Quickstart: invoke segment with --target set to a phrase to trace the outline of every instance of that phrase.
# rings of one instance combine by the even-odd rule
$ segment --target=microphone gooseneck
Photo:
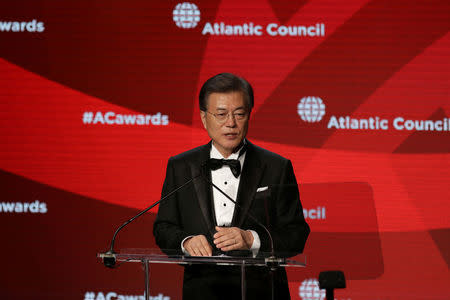
[[[117,234],[126,226],[157,205],[175,193],[179,190],[186,186],[196,179],[202,176],[201,172],[200,174],[190,179],[183,184],[167,194],[152,204],[148,207],[141,211],[130,219],[125,222],[120,226],[117,229],[114,234],[110,244],[109,250],[102,255],[104,265],[109,268],[114,268],[116,264],[116,254],[114,251],[114,246]]]
[[[265,225],[260,222],[260,221],[249,212],[248,211],[248,216],[256,223],[262,228],[264,229],[268,236],[269,238],[271,251],[270,249],[271,256],[265,261],[269,264],[267,265],[273,264],[275,265],[277,260],[275,258],[275,254],[273,240],[272,236],[270,232]],[[233,203],[240,209],[242,209],[242,207],[234,200],[221,189],[210,180],[204,173],[204,168],[202,168],[202,173],[203,179],[215,188],[229,200]],[[208,160],[202,165],[205,166],[210,167],[208,164]]]

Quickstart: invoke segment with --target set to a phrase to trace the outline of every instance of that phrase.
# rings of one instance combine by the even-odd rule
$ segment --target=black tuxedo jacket
[[[260,253],[265,252],[270,252],[270,240],[264,229],[254,221],[250,214],[271,231],[275,252],[280,253],[294,255],[302,252],[309,232],[309,227],[304,219],[298,191],[296,178],[290,161],[276,154],[254,145],[247,141],[247,151],[241,175],[233,218],[231,226],[240,228],[244,230],[253,230],[257,232],[261,241]],[[188,236],[204,234],[214,249],[212,241],[216,225],[212,195],[212,188],[208,181],[199,176],[192,184],[185,187],[161,203],[158,211],[153,230],[157,245],[166,252],[170,254],[181,253],[181,241]],[[212,172],[203,169],[204,164],[210,157],[211,143],[204,145],[170,158],[168,164],[162,194],[164,196],[190,179],[201,174],[210,178]],[[202,277],[217,276],[219,280],[230,279],[234,271],[231,269],[216,267],[212,269],[192,266],[185,269],[184,290],[184,299],[197,299],[186,296],[189,285],[202,284]],[[278,275],[278,290],[286,292],[287,284],[285,272],[281,270]],[[267,280],[267,274],[261,277],[262,271],[257,269],[254,273],[256,279],[255,288],[261,287],[265,284],[258,279]],[[202,298],[205,299],[205,287],[201,286]],[[257,188],[270,187],[263,192],[257,192]],[[252,285],[250,280],[247,290],[251,294]],[[247,278],[252,277],[252,270],[249,271]]]

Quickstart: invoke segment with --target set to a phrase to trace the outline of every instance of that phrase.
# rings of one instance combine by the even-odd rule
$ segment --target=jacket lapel
[[[259,158],[255,155],[254,151],[254,147],[247,139],[248,146],[246,155],[241,175],[238,191],[236,202],[240,206],[236,206],[235,210],[233,215],[232,226],[241,227],[247,215],[252,203],[259,183],[264,170],[262,163]]]
[[[215,225],[214,216],[211,214],[212,210],[212,205],[211,196],[212,192],[211,187],[205,179],[200,177],[194,181],[194,185],[199,205],[208,230],[210,234],[214,234],[215,230]],[[211,142],[201,148],[197,160],[190,162],[191,176],[193,177],[197,176],[199,172],[203,172],[204,176],[209,176],[209,180],[211,180],[211,172],[206,171],[202,164],[210,158]]]

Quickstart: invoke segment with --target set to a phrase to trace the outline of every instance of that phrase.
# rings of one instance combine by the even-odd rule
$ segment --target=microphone
[[[111,241],[110,246],[108,251],[99,255],[103,260],[104,265],[109,268],[115,268],[116,264],[116,254],[114,251],[114,246],[117,234],[126,226],[133,221],[138,218],[157,205],[175,193],[179,190],[188,185],[196,179],[203,176],[202,171],[201,173],[193,177],[158,200],[125,222],[120,226],[116,230]],[[204,162],[202,166],[206,163]]]
[[[269,238],[270,244],[270,257],[264,259],[268,267],[269,266],[272,271],[276,270],[275,269],[279,264],[283,260],[276,259],[275,254],[273,240],[272,236],[270,232],[264,224],[263,224],[255,217],[249,212],[248,211],[248,216],[258,225],[265,230],[266,233]],[[229,200],[233,203],[240,209],[242,209],[242,206],[240,205],[215,184],[202,172],[203,179],[216,189]],[[204,165],[209,168],[210,168],[210,164],[207,160]],[[204,168],[202,168],[202,171],[204,171]]]

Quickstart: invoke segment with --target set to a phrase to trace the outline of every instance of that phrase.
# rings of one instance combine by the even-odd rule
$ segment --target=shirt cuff
[[[187,255],[191,255],[190,254],[183,246],[184,242],[188,239],[194,236],[192,235],[190,236],[188,236],[182,240],[181,245],[181,249],[183,253],[183,254]]]
[[[252,252],[254,258],[255,257],[256,257],[259,251],[261,244],[261,242],[259,236],[257,232],[253,230],[248,230],[252,233],[253,237],[253,242],[249,250]]]

